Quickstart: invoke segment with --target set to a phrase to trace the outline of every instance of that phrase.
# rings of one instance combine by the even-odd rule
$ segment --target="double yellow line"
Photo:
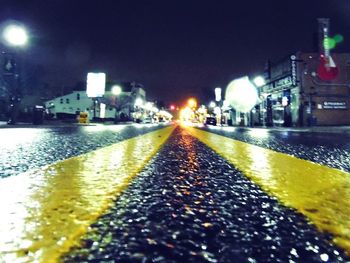
[[[344,249],[349,256],[350,254],[350,174],[340,170],[328,167],[292,156],[246,143],[194,128],[186,128],[189,133],[207,145],[220,155],[226,159],[246,176],[253,181],[261,186],[264,191],[278,198],[280,202],[287,206],[295,209],[306,216],[319,230],[328,232],[333,235],[333,242]]]
[[[135,175],[139,173],[167,139],[175,127],[166,127],[166,128],[149,133],[85,154],[52,164],[42,169],[33,170],[26,173],[0,180],[0,209],[1,213],[0,220],[0,262],[56,262],[61,255],[78,242],[80,236],[85,233],[90,225],[113,204],[115,199],[127,186]]]
[[[132,138],[98,150],[49,165],[43,168],[0,180],[0,262],[57,262],[61,255],[77,244],[79,237],[85,233],[90,225],[112,205],[117,197],[143,168],[170,136],[175,127],[166,128]],[[186,128],[189,133],[203,142],[227,160],[249,178],[258,184],[267,192],[276,197],[285,205],[294,208],[309,218],[320,230],[332,233],[336,244],[350,253],[350,174],[291,156],[193,128]]]

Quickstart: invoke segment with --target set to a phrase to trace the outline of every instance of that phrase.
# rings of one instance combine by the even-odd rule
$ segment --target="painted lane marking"
[[[329,232],[333,234],[333,242],[350,254],[350,173],[325,166],[309,161],[300,159],[290,155],[267,149],[212,133],[190,127],[184,127],[189,133],[207,145],[241,171],[250,179],[261,186],[266,192],[276,197],[285,205],[294,208],[309,218],[312,223],[321,231]]]
[[[81,235],[85,233],[90,225],[113,204],[115,200],[167,140],[175,128],[171,126],[142,135],[75,157],[52,164],[45,167],[0,180],[0,262],[56,262],[62,254],[68,251],[70,247],[77,244]]]

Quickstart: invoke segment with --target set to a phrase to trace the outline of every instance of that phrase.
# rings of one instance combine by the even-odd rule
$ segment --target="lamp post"
[[[118,85],[113,85],[111,89],[111,91],[114,96],[113,101],[114,101],[115,113],[115,119],[114,121],[116,124],[119,119],[120,119],[118,107],[118,104],[120,104],[118,100],[117,101],[117,97],[122,93],[122,88]]]
[[[16,124],[18,112],[21,99],[20,78],[19,70],[18,66],[16,62],[15,54],[10,52],[3,52],[4,61],[3,66],[3,76],[9,86],[9,100],[10,98],[9,117],[8,124]],[[25,27],[17,23],[11,23],[4,27],[2,33],[2,42],[7,46],[13,48],[25,47],[28,42],[28,35]]]
[[[134,113],[135,119],[135,120],[138,124],[139,123],[141,122],[142,108],[144,104],[144,102],[142,98],[138,97],[135,100],[134,106],[136,110],[135,115]]]
[[[262,76],[256,76],[253,80],[253,82],[258,90],[258,95],[262,94],[261,93],[261,89],[265,84],[266,86],[266,81],[264,77]],[[264,124],[265,115],[264,113],[261,121],[261,105],[258,106],[258,112],[257,110],[258,115],[257,114],[258,119],[258,123]],[[256,111],[256,109],[253,108],[251,111],[250,117],[251,119],[251,126],[254,126],[253,116],[255,115]],[[259,100],[260,102],[261,104],[261,100]],[[262,102],[265,103],[265,102],[266,101]]]

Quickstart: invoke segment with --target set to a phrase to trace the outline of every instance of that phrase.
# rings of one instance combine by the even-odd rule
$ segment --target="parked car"
[[[143,119],[142,122],[143,123],[153,123],[154,122],[152,118],[151,117],[147,117]]]
[[[207,125],[217,125],[217,122],[215,117],[207,117],[205,123]]]

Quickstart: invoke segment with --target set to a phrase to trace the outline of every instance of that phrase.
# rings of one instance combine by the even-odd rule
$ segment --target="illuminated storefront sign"
[[[323,103],[323,109],[347,109],[347,105],[346,102],[334,102],[326,101],[324,102]]]
[[[297,64],[296,57],[295,55],[291,55],[291,78],[292,86],[297,86]]]

